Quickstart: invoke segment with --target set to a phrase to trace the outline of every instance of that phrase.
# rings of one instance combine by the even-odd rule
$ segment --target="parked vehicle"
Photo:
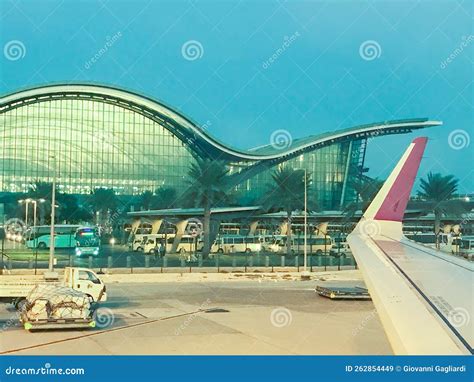
[[[150,254],[157,253],[161,244],[165,247],[165,239],[166,239],[164,234],[159,234],[155,235],[151,235],[147,236],[146,241],[143,246],[143,252],[147,254]]]
[[[308,254],[315,254],[319,255],[328,254],[332,248],[333,244],[330,236],[319,236],[317,237],[307,237],[306,248]],[[304,253],[304,237],[291,238],[291,254],[299,254]],[[274,244],[270,246],[270,250],[275,253],[286,254],[287,250],[287,237],[285,236],[278,240]]]
[[[211,252],[218,253],[231,253],[244,252],[249,253],[260,252],[263,248],[261,240],[258,236],[223,236],[217,238],[211,247]]]
[[[43,278],[14,275],[3,275],[0,285],[0,301],[14,304],[16,308],[20,308],[29,292],[38,284],[51,284],[65,286],[84,293],[89,297],[92,302],[101,302],[106,301],[107,297],[106,288],[103,282],[94,271],[86,268],[70,267],[65,267],[62,279],[53,281],[49,281]]]
[[[429,232],[427,233],[405,233],[405,236],[409,239],[414,241],[418,243],[424,244],[432,248],[438,249],[444,252],[450,253],[454,254],[454,253],[458,252],[458,242],[457,240],[458,236],[451,233],[440,233],[438,236],[438,247],[436,241],[437,239],[434,233]]]
[[[457,252],[454,252],[464,257],[469,260],[473,260],[474,258],[474,236],[466,236],[462,237],[457,239],[457,240],[459,247]]]
[[[330,251],[330,254],[334,256],[346,256],[352,253],[349,245],[344,234],[344,236],[340,235],[342,236],[337,236],[332,239],[333,243],[332,242],[332,247]]]
[[[28,229],[25,234],[25,243],[28,248],[34,248],[45,249],[50,247],[51,237],[51,226],[45,226],[36,226]],[[54,225],[54,242],[55,248],[74,248],[76,244],[75,236],[77,229],[81,227],[77,225]]]
[[[129,250],[133,251],[134,252],[143,252],[144,250],[145,243],[147,242],[148,238],[151,235],[147,234],[135,234],[129,242],[128,244]]]
[[[183,235],[175,251],[177,253],[183,254],[197,252],[202,251],[203,243],[201,239],[190,235]],[[166,249],[169,254],[171,252],[173,243],[174,243],[175,235],[168,235]]]

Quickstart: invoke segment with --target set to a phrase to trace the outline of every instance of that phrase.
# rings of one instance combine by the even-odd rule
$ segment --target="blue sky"
[[[217,138],[236,147],[247,148],[268,144],[273,131],[284,128],[295,138],[377,121],[417,117],[427,117],[444,122],[444,126],[421,131],[411,135],[393,136],[374,139],[369,142],[366,165],[370,168],[369,176],[385,178],[413,136],[428,135],[430,140],[421,169],[421,176],[430,171],[455,174],[460,180],[460,193],[474,193],[473,160],[473,80],[472,75],[474,44],[472,25],[472,3],[468,1],[324,1],[312,2],[282,1],[12,1],[0,0],[0,42],[3,49],[0,67],[0,89],[3,94],[27,87],[54,82],[94,82],[119,86],[149,95],[179,110],[205,128]],[[20,55],[11,43],[19,43]],[[99,53],[108,40],[107,52]],[[369,45],[367,52],[360,48]],[[278,57],[270,63],[273,54]],[[188,43],[189,51],[183,48]]]

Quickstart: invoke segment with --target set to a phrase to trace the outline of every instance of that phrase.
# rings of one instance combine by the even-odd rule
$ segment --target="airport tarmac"
[[[37,355],[54,354],[92,354],[96,355],[121,354],[346,354],[392,354],[390,346],[373,305],[372,301],[333,301],[317,295],[314,290],[316,284],[362,285],[359,271],[341,271],[331,273],[319,274],[309,281],[301,281],[294,277],[225,276],[222,280],[197,278],[179,282],[170,279],[159,282],[140,282],[135,274],[134,282],[125,282],[127,278],[107,283],[109,300],[100,307],[97,328],[83,331],[53,331],[29,333],[23,329],[17,321],[13,309],[4,304],[0,308],[0,327],[2,331],[0,342],[0,354],[33,354]]]

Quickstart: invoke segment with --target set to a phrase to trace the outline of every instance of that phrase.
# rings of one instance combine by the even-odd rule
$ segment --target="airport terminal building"
[[[427,119],[413,119],[375,123],[298,139],[285,139],[250,150],[237,149],[217,140],[183,114],[155,100],[133,92],[106,86],[79,84],[63,84],[46,86],[20,91],[3,96],[0,101],[0,192],[26,192],[30,184],[38,181],[51,182],[55,173],[58,186],[63,193],[88,194],[98,187],[113,188],[118,195],[137,195],[147,190],[153,191],[159,187],[172,187],[178,190],[186,185],[189,166],[198,157],[225,161],[233,178],[235,191],[255,200],[267,189],[273,170],[279,166],[290,166],[307,170],[313,175],[309,193],[322,209],[337,209],[356,197],[351,181],[364,173],[364,162],[367,138],[402,133],[441,124]]]

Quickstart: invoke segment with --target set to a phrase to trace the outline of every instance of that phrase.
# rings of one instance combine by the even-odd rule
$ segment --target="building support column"
[[[281,235],[287,235],[288,227],[288,223],[285,219],[285,221],[281,222],[279,226],[280,234]]]
[[[187,219],[179,221],[175,226],[176,226],[176,234],[171,248],[170,253],[175,253],[177,249],[182,237],[185,232],[188,223],[188,219]]]
[[[131,227],[130,236],[135,235],[142,222],[140,218],[138,218],[133,220]]]
[[[211,214],[210,231],[210,235],[209,237],[211,250],[213,242],[215,241],[218,234],[221,221],[220,219],[213,219]]]
[[[159,231],[162,224],[163,220],[162,218],[154,220],[153,219],[152,226],[151,234],[158,234]]]
[[[343,185],[341,194],[340,205],[340,206],[341,211],[344,204],[346,190],[350,165],[352,158],[352,147],[353,143],[351,140],[349,143],[348,154],[347,158],[345,171],[344,176]]]
[[[256,221],[252,221],[249,226],[249,231],[248,235],[250,236],[254,236],[257,229],[257,227],[259,222],[258,220]]]

